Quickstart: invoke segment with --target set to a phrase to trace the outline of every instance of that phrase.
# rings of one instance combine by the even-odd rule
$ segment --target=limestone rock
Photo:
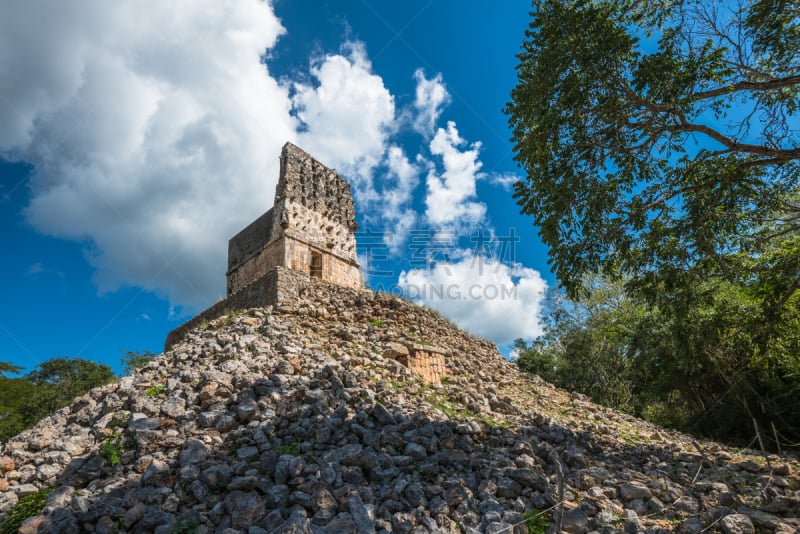
[[[119,383],[99,388],[0,446],[0,521],[23,497],[55,485],[42,513],[24,527],[39,532],[222,532],[373,533],[527,532],[527,516],[543,510],[551,527],[560,520],[564,532],[719,532],[781,534],[799,531],[800,465],[791,455],[770,459],[776,473],[764,472],[761,454],[700,442],[705,461],[690,438],[599,406],[520,372],[489,343],[466,334],[434,314],[392,296],[305,281],[296,298],[271,307],[249,309],[212,319],[204,328],[189,330],[169,351]],[[429,382],[389,355],[414,346],[446,348],[447,381]],[[112,465],[104,448],[108,424],[119,437],[108,443],[119,448],[119,462]],[[165,394],[149,398],[145,392],[154,383],[165,383]],[[619,437],[642,436],[641,443]]]
[[[748,516],[741,514],[732,514],[724,517],[720,520],[720,529],[726,534],[755,534],[755,529],[753,524]]]

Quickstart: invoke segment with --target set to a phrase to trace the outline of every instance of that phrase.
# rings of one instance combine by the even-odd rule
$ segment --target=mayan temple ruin
[[[287,142],[283,147],[280,158],[280,172],[273,207],[231,238],[228,245],[227,286],[227,297],[169,334],[166,341],[167,348],[183,337],[186,332],[204,321],[213,319],[230,310],[274,305],[297,296],[298,292],[313,279],[353,289],[364,289],[364,284],[356,257],[355,232],[358,228],[354,203],[349,185],[336,171],[327,167],[296,146]]]
[[[437,313],[388,292],[373,292],[363,285],[356,261],[354,206],[346,181],[289,143],[282,151],[280,176],[274,207],[229,240],[228,296],[168,335],[165,351],[114,382],[90,390],[17,435],[0,442],[0,533],[224,534],[562,534],[792,534],[800,531],[800,464],[796,456],[732,447],[666,429],[598,404],[584,395],[561,390],[503,357],[493,343],[468,334]]]
[[[349,185],[340,175],[291,143],[285,143],[280,158],[280,174],[273,207],[231,238],[228,246],[227,297],[167,335],[165,351],[184,338],[187,332],[201,324],[236,310],[277,305],[294,300],[311,291],[310,285],[317,282],[355,290],[366,290],[356,257],[355,222],[355,208]],[[410,342],[405,344],[394,343],[386,354],[421,376],[428,382],[437,383],[447,375],[444,348]]]
[[[228,255],[227,292],[228,298],[272,269],[283,267],[303,272],[325,281],[357,289],[364,286],[356,258],[356,246],[354,234],[358,227],[355,218],[354,204],[348,183],[335,171],[325,166],[291,143],[285,143],[280,159],[280,175],[273,207],[232,238],[229,242]]]

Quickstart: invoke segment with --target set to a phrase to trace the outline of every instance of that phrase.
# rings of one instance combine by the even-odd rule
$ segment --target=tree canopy
[[[544,335],[530,345],[517,340],[517,364],[522,370],[535,373],[558,386],[588,395],[595,401],[651,420],[659,424],[741,444],[749,444],[758,428],[763,442],[774,449],[796,447],[800,440],[800,404],[791,401],[800,394],[800,311],[797,307],[783,332],[773,338],[773,343],[762,346],[759,331],[758,301],[730,282],[711,280],[700,284],[695,291],[704,297],[677,313],[670,307],[647,305],[627,291],[622,280],[613,281],[594,276],[583,281],[583,290],[578,298],[568,299],[562,290],[552,289],[548,301]]]
[[[0,362],[0,439],[6,439],[33,425],[40,420],[60,408],[69,404],[74,398],[83,394],[95,387],[112,382],[115,377],[111,369],[106,365],[79,358],[58,357],[43,362],[24,377],[8,378],[5,373],[18,373],[22,369],[7,362]]]
[[[533,18],[519,57],[518,81],[507,107],[517,159],[527,173],[527,180],[517,184],[515,195],[524,213],[533,215],[549,248],[556,277],[574,296],[584,275],[600,270],[625,272],[643,278],[665,280],[676,273],[701,272],[702,276],[764,282],[771,302],[779,308],[796,293],[800,281],[800,193],[798,188],[800,119],[800,9],[797,3],[781,0],[743,2],[580,0],[544,0],[534,3]]]
[[[552,315],[549,335],[532,347],[520,347],[532,366],[555,365],[554,373],[582,357],[585,366],[593,365],[606,374],[561,374],[597,397],[605,390],[601,382],[615,373],[613,405],[630,392],[633,410],[644,414],[646,402],[664,405],[677,394],[686,415],[705,418],[721,435],[744,437],[743,427],[773,428],[796,442],[800,413],[785,402],[800,391],[800,96],[800,4],[784,0],[706,2],[695,0],[537,0],[519,57],[518,82],[506,107],[517,159],[528,176],[516,184],[515,195],[523,213],[532,215],[549,250],[552,267],[574,308],[588,312],[576,320],[566,313]],[[590,283],[600,272],[608,285],[624,279],[623,293],[601,292]],[[660,376],[624,374],[651,369]],[[737,421],[738,429],[722,429],[724,422]]]

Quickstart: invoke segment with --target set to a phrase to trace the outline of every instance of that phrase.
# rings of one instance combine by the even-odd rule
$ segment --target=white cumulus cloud
[[[224,293],[225,241],[242,226],[270,206],[278,172],[277,155],[283,142],[295,139],[296,121],[291,117],[289,93],[272,78],[261,59],[284,31],[268,3],[255,0],[180,0],[165,2],[112,1],[29,2],[8,0],[0,6],[0,153],[7,158],[28,161],[36,167],[30,183],[31,199],[24,215],[40,232],[86,242],[88,259],[95,267],[95,281],[102,292],[133,284],[156,292],[176,303],[202,309]]]
[[[329,54],[314,60],[310,70],[315,84],[294,83],[292,103],[304,130],[298,135],[299,143],[319,160],[346,175],[355,186],[356,200],[363,202],[374,201],[376,196],[373,185],[373,170],[382,160],[387,149],[387,140],[392,130],[395,117],[395,105],[393,96],[384,85],[382,78],[372,72],[372,67],[363,44],[358,42],[348,42],[343,47],[342,54]]]
[[[480,143],[469,143],[460,137],[454,122],[449,121],[446,128],[439,128],[430,144],[430,153],[441,158],[443,171],[432,165],[427,176],[426,217],[432,226],[461,229],[473,227],[484,220],[486,212],[486,205],[476,200],[476,181],[481,178],[480,170],[483,165],[479,159]]]
[[[388,247],[397,255],[414,227],[429,226],[438,234],[457,238],[487,222],[486,205],[477,198],[476,181],[483,178],[479,144],[462,140],[454,122],[438,128],[443,108],[451,101],[440,73],[429,80],[421,70],[415,71],[416,96],[398,116],[395,98],[373,69],[363,43],[347,41],[338,52],[313,58],[304,81],[278,80],[269,71],[269,52],[285,31],[269,3],[261,0],[174,0],[167,2],[76,0],[61,3],[8,0],[0,3],[0,158],[30,162],[35,170],[29,182],[30,200],[23,214],[39,232],[82,242],[101,293],[129,285],[144,288],[170,300],[170,314],[203,309],[225,294],[226,240],[271,206],[279,171],[278,154],[283,143],[291,140],[348,178],[355,189],[357,205],[366,217],[389,230]],[[476,259],[467,253],[459,253],[427,270],[409,270],[399,280],[413,298],[413,288],[442,286],[462,289],[458,296],[416,296],[473,332],[500,343],[539,334],[538,313],[545,284],[535,270]],[[418,155],[401,146],[399,134],[420,133],[425,149]],[[505,186],[511,176],[487,179]],[[424,194],[424,213],[417,210]]]
[[[416,130],[428,138],[433,134],[435,127],[444,107],[451,102],[451,98],[444,84],[442,74],[438,73],[433,79],[427,79],[422,69],[418,69],[413,75],[417,83],[414,106],[416,113],[412,124]]]
[[[418,214],[412,207],[413,194],[419,183],[420,168],[410,161],[399,146],[391,145],[387,152],[386,163],[387,171],[382,184],[382,190],[380,196],[380,207],[376,211],[382,219],[386,230],[385,241],[392,253],[398,253],[405,242],[410,232],[419,220]]]
[[[476,335],[487,338],[500,345],[510,343],[517,338],[532,339],[542,334],[540,319],[547,286],[538,271],[518,265],[509,266],[491,258],[466,254],[461,260],[450,262],[439,262],[427,269],[414,269],[400,273],[398,284],[411,299],[437,310],[463,328]]]

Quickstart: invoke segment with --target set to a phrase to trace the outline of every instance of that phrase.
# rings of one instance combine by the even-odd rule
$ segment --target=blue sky
[[[224,296],[226,240],[272,205],[281,144],[291,140],[346,177],[354,189],[360,225],[360,258],[371,287],[401,292],[436,309],[470,331],[497,342],[505,352],[515,337],[531,339],[540,333],[538,317],[545,288],[553,283],[545,253],[530,218],[519,215],[508,185],[522,175],[514,161],[503,107],[516,80],[516,56],[529,20],[530,2],[436,1],[407,2],[280,0],[275,2],[203,0],[141,3],[86,1],[69,2],[4,2],[0,9],[0,157],[0,220],[4,253],[0,268],[0,359],[28,368],[52,357],[66,355],[106,362],[118,371],[121,350],[160,352],[167,332]]]

